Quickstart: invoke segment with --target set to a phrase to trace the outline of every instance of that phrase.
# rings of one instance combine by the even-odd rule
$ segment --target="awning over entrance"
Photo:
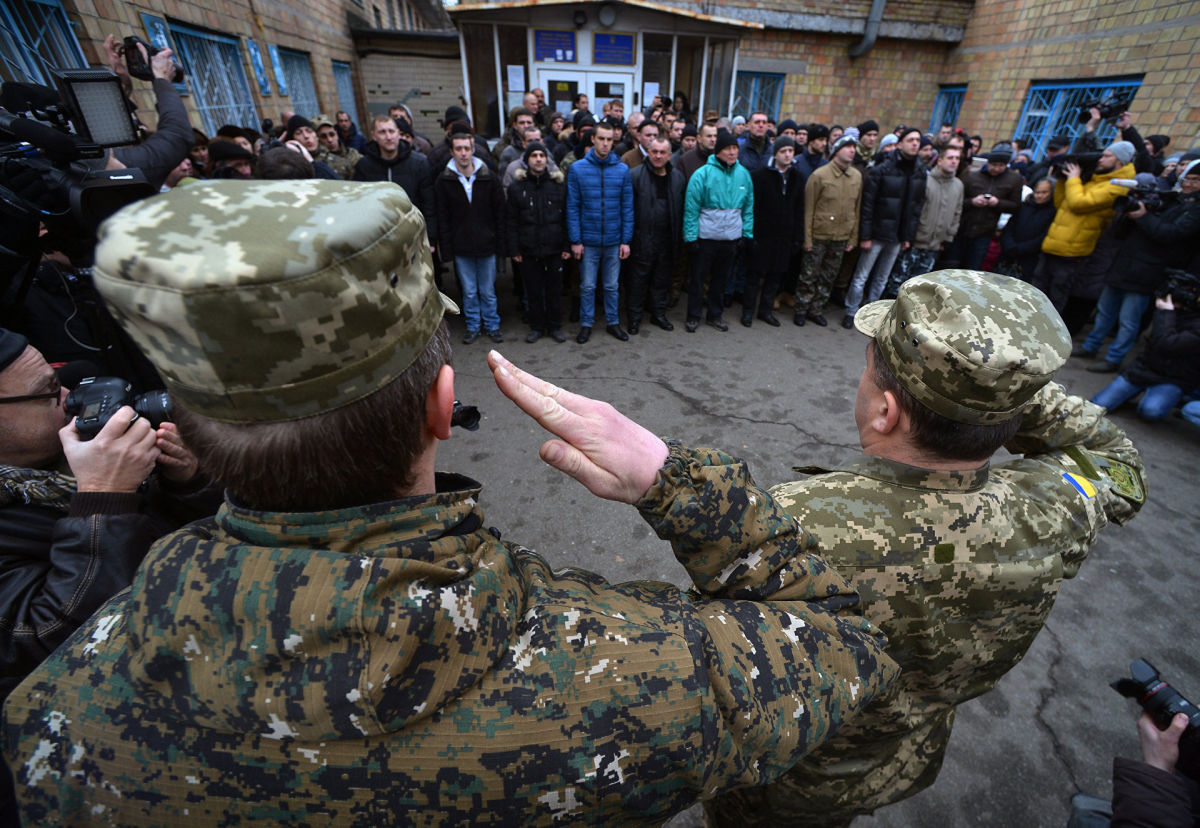
[[[731,106],[740,32],[761,29],[762,25],[697,13],[650,0],[597,3],[567,2],[563,0],[499,0],[485,3],[464,3],[448,8],[460,33],[464,83],[475,129],[493,138],[502,132],[504,113],[521,104],[524,92],[536,88],[544,90],[548,109],[569,114],[579,94],[588,96],[590,110],[598,113],[604,101],[621,100],[626,114],[649,106],[655,94],[669,101],[682,92],[695,119],[711,108],[726,116]]]

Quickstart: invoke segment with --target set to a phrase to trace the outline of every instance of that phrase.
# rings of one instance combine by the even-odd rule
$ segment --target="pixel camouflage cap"
[[[424,220],[402,189],[388,182],[364,183],[313,179],[280,181],[213,181],[180,188],[126,206],[101,225],[93,277],[112,313],[161,373],[171,394],[188,409],[218,421],[237,423],[282,422],[328,412],[362,398],[387,385],[410,365],[436,331],[446,310],[457,313],[457,306],[437,290]]]
[[[1019,413],[1036,392],[1048,382],[1071,353],[1071,339],[1066,326],[1044,293],[1023,281],[996,274],[963,270],[942,270],[906,280],[895,299],[874,302],[859,310],[853,319],[856,328],[875,339],[887,365],[901,385],[919,401],[937,413],[957,422],[981,425],[1000,423]]]

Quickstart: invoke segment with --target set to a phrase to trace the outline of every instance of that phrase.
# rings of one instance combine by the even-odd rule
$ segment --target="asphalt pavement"
[[[466,473],[484,483],[481,504],[488,524],[543,555],[555,567],[588,568],[615,582],[645,578],[687,585],[686,573],[631,507],[596,499],[580,485],[539,461],[537,450],[548,435],[499,393],[485,362],[493,346],[521,368],[575,392],[606,400],[649,429],[692,445],[715,445],[747,461],[758,483],[769,486],[794,478],[792,466],[831,464],[859,453],[852,408],[867,339],[838,325],[841,309],[830,310],[830,327],[795,327],[785,307],[780,329],[757,321],[749,330],[738,324],[740,305],[726,311],[727,334],[706,326],[686,334],[681,306],[669,312],[676,329],[667,333],[651,325],[623,344],[597,327],[586,346],[573,341],[578,325],[564,324],[569,341],[526,344],[507,277],[499,282],[505,343],[462,345],[463,320],[453,319],[458,398],[483,413],[478,432],[457,431],[438,453],[438,469]],[[1131,524],[1105,528],[1077,578],[1064,582],[1049,621],[1023,660],[989,693],[960,707],[946,759],[936,784],[917,796],[856,821],[854,826],[1065,826],[1071,797],[1076,790],[1109,797],[1113,756],[1141,757],[1135,727],[1137,707],[1107,686],[1127,673],[1130,660],[1146,657],[1179,691],[1200,704],[1200,653],[1197,648],[1195,551],[1200,529],[1200,502],[1195,485],[1200,456],[1200,432],[1175,415],[1158,424],[1142,423],[1130,407],[1114,414],[1141,452],[1148,470],[1148,502]],[[1112,378],[1083,371],[1085,363],[1072,359],[1058,376],[1070,392],[1090,397]],[[698,807],[672,820],[673,828],[703,824]]]

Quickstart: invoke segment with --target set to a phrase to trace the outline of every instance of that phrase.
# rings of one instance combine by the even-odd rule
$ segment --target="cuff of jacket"
[[[77,492],[72,495],[68,517],[87,517],[97,514],[105,514],[109,515],[135,513],[139,511],[140,505],[140,496],[136,493],[100,492]]]

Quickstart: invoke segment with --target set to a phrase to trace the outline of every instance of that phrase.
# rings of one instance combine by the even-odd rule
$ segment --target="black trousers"
[[[647,304],[646,300],[649,293],[651,314],[656,317],[664,316],[667,309],[674,259],[665,251],[665,247],[655,244],[653,249],[644,252],[632,259],[627,298],[627,307],[629,323],[640,322]]]
[[[703,309],[707,306],[707,320],[721,319],[723,312],[723,297],[726,284],[731,276],[739,244],[738,240],[721,240],[699,239],[693,252],[691,272],[689,280],[687,320],[699,320]],[[703,290],[705,274],[709,274],[709,284],[706,298]]]
[[[561,311],[563,288],[563,259],[559,253],[541,257],[523,256],[520,267],[524,290],[529,312],[529,324],[531,329],[546,333],[561,328]]]
[[[775,298],[782,280],[787,271],[771,272],[765,272],[751,268],[748,272],[743,294],[743,317],[772,312]]]
[[[1050,299],[1055,308],[1062,313],[1072,292],[1075,280],[1086,257],[1063,257],[1046,253],[1042,253],[1031,283],[1044,292]]]

